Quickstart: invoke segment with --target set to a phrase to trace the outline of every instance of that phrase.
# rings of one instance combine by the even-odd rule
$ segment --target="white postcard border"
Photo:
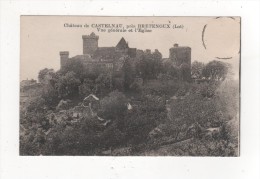
[[[246,178],[255,179],[259,178],[260,158],[259,153],[260,149],[259,130],[260,126],[259,119],[260,114],[259,109],[260,74],[259,41],[259,1],[201,1],[197,2],[193,1],[131,1],[120,2],[118,1],[77,1],[73,2],[61,1],[1,1],[0,8],[0,38],[0,77],[1,81],[0,96],[1,117],[0,126],[0,178],[7,179],[12,179],[16,178],[23,179],[64,178],[85,178],[132,178],[193,178],[208,179],[231,178],[242,179]],[[241,150],[240,157],[228,157],[224,158],[218,157],[47,157],[43,156],[35,157],[29,157],[19,156],[19,97],[20,35],[20,15],[98,15],[121,16],[241,16],[242,25],[241,74]]]

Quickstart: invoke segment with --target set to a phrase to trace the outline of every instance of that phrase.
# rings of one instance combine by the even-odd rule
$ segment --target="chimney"
[[[63,68],[67,62],[69,58],[69,51],[61,51],[60,54],[60,60],[61,68]]]
[[[175,42],[174,47],[178,47],[180,46],[176,43]]]

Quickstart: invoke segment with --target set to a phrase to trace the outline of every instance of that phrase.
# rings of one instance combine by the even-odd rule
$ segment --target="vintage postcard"
[[[98,16],[21,16],[20,21],[20,56],[20,122],[19,139],[21,156],[125,156],[239,156],[240,116],[240,17],[120,17]]]

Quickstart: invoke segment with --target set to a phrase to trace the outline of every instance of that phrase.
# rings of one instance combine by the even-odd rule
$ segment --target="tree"
[[[56,85],[61,76],[62,75],[58,72],[55,73],[49,73],[51,74],[51,78],[49,78],[47,83],[44,83],[44,85],[42,85],[42,92],[41,97],[45,100],[47,107],[56,106],[59,100],[58,89],[57,91]]]
[[[112,78],[113,80],[112,81],[112,85],[114,90],[123,91],[124,91],[124,81],[122,77],[117,77],[113,76]]]
[[[172,61],[170,60],[168,60],[164,62],[162,68],[162,73],[167,75],[174,79],[178,79],[179,77],[179,69],[174,66]]]
[[[42,95],[41,96],[45,101],[47,106],[49,107],[53,106],[53,107],[57,105],[59,100],[59,97],[58,92],[55,87],[55,86],[50,85],[52,84],[47,84],[47,85],[43,87]]]
[[[138,61],[136,66],[137,70],[137,74],[141,76],[140,77],[145,81],[148,79],[149,79],[150,74],[149,74],[150,72],[150,68],[149,70],[150,66],[148,60],[144,57],[140,57],[142,58]]]
[[[124,133],[120,131],[115,123],[113,123],[113,124],[105,128],[105,129],[99,139],[99,145],[106,148],[111,148],[109,149],[116,147],[123,144],[127,141],[123,140],[125,139]]]
[[[158,80],[162,82],[163,84],[167,84],[169,80],[172,80],[173,79],[172,76],[168,75],[169,74],[160,73],[158,76]]]
[[[81,60],[77,59],[72,59],[74,60],[69,60],[66,64],[60,71],[61,74],[64,75],[69,72],[74,72],[75,77],[82,81],[88,76],[88,72],[89,73],[87,68],[85,68],[85,66],[83,62]]]
[[[202,74],[203,68],[205,67],[204,63],[196,61],[194,61],[191,66],[191,74],[193,78],[200,79],[203,77]]]
[[[133,75],[133,71],[132,66],[130,62],[130,58],[126,58],[122,68],[123,74],[123,82],[124,88],[125,90],[129,90],[130,85],[132,84],[134,80]]]
[[[38,74],[38,79],[40,83],[46,84],[50,81],[48,80],[51,80],[55,73],[53,69],[43,68],[45,69],[40,70]]]
[[[138,107],[133,109],[133,112],[128,113],[125,117],[125,126],[124,130],[126,135],[126,140],[129,140],[129,143],[134,144],[146,143],[149,132],[153,129],[159,124],[164,123],[166,118],[166,113],[164,99],[157,96],[151,95],[146,95],[146,96],[142,98],[142,102],[138,105]]]
[[[162,59],[162,55],[156,48],[155,50],[152,54],[153,59],[160,60]]]
[[[109,96],[106,97],[102,99],[100,103],[101,103],[101,108],[99,113],[103,116],[105,117],[103,118],[114,120],[122,118],[127,110],[127,105],[126,107],[127,99],[123,93],[116,91],[114,91],[110,93]]]
[[[41,97],[37,97],[35,98],[30,100],[30,102],[27,108],[28,112],[31,112],[40,113],[44,112],[46,107],[46,103],[44,99]]]
[[[204,67],[202,72],[203,76],[211,80],[220,81],[221,81],[225,80],[226,76],[227,76],[230,65],[226,63],[219,61],[214,60],[210,62]]]
[[[108,94],[110,91],[112,87],[112,83],[110,74],[106,74],[102,73],[96,78],[95,83],[95,93],[100,96],[104,96]]]
[[[67,72],[65,75],[60,77],[56,85],[57,90],[60,98],[71,98],[76,96],[80,93],[78,93],[78,88],[80,84],[80,80],[76,78],[76,74],[73,72]]]
[[[191,77],[191,70],[189,65],[185,63],[183,63],[180,67],[180,77],[182,81],[190,81]]]
[[[88,78],[87,78],[83,80],[85,81],[79,86],[79,95],[83,97],[95,92],[95,85],[94,81]]]

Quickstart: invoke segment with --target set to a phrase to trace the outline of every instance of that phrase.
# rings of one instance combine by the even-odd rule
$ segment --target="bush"
[[[99,112],[100,116],[101,116],[106,119],[115,120],[119,120],[123,117],[127,110],[127,105],[126,107],[127,101],[127,99],[123,93],[116,91],[112,91],[108,96],[103,98],[100,102],[101,106],[101,108]]]
[[[82,98],[87,96],[93,93],[95,93],[95,85],[94,81],[88,78],[87,78],[83,80],[85,81],[79,86],[79,94],[81,98],[82,96]]]
[[[171,97],[176,94],[176,93],[182,85],[183,82],[181,82],[174,80],[170,80],[166,83],[162,81],[156,80],[150,80],[142,87],[142,91],[143,95],[153,95],[162,96]]]
[[[80,80],[77,78],[75,73],[73,72],[67,72],[65,75],[60,77],[56,85],[57,90],[60,98],[72,98],[79,95],[78,88],[80,84]]]
[[[43,113],[46,109],[46,101],[41,97],[38,97],[31,99],[27,108],[27,111],[30,112],[39,113]]]
[[[126,140],[131,144],[138,144],[143,143],[147,140],[149,132],[158,125],[165,122],[167,117],[164,101],[159,97],[157,96],[150,96],[146,97],[143,97],[142,101],[143,102],[131,112],[127,113],[125,120],[126,121],[124,130],[126,134]]]

